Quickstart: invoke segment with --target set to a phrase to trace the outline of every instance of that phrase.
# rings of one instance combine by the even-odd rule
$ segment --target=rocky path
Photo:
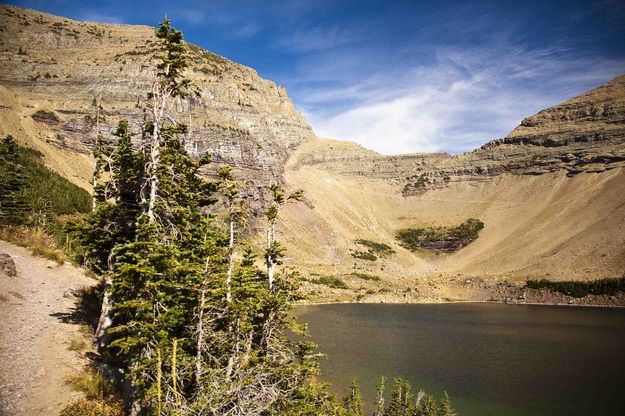
[[[67,264],[63,265],[32,255],[28,250],[0,240],[0,253],[8,253],[16,264],[17,276],[12,277],[0,270],[0,416],[39,415],[57,415],[64,405],[77,397],[78,393],[72,392],[65,383],[68,376],[79,371],[85,363],[85,357],[68,349],[71,338],[79,338],[79,326],[74,321],[74,297],[71,291],[93,285],[97,282],[85,276],[81,270]]]

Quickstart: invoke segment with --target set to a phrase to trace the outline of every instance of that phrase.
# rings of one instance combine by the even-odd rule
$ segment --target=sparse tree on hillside
[[[165,122],[170,120],[165,113],[170,99],[178,97],[184,98],[194,89],[191,81],[183,76],[184,72],[188,65],[185,46],[181,32],[172,27],[169,20],[165,18],[156,32],[156,36],[161,42],[162,55],[158,57],[159,61],[157,68],[156,78],[147,97],[147,107],[149,115],[149,123],[144,129],[145,133],[143,137],[142,150],[144,154],[149,155],[146,166],[146,174],[144,186],[146,192],[142,193],[143,202],[150,222],[156,222],[155,207],[159,192],[159,182],[158,173],[163,139],[161,130],[165,127]]]

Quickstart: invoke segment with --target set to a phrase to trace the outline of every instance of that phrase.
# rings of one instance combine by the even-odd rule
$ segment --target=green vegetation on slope
[[[71,241],[65,230],[66,222],[89,211],[91,206],[91,197],[87,192],[44,166],[41,154],[34,150],[19,146],[10,135],[0,142],[0,238],[30,247],[34,253],[62,263],[66,257],[60,247],[64,247],[67,251],[71,251]]]
[[[322,276],[315,279],[310,280],[311,283],[323,285],[327,286],[331,288],[342,289],[348,289],[348,286],[340,279],[335,277],[327,276]]]
[[[456,251],[476,240],[479,235],[479,231],[484,228],[484,223],[477,219],[471,218],[459,225],[454,227],[410,228],[398,231],[396,237],[402,246],[413,251],[420,249],[442,252],[451,252]]]
[[[625,291],[625,276],[621,278],[605,279],[600,279],[586,282],[574,281],[549,281],[544,279],[540,280],[528,280],[525,287],[532,289],[546,289],[553,292],[557,292],[577,298],[581,298],[590,295],[615,295],[616,293]]]
[[[42,161],[42,154],[35,150],[22,147],[16,144],[11,136],[6,136],[0,146],[0,204],[0,212],[6,213],[6,200],[19,200],[20,206],[5,222],[15,224],[23,224],[40,225],[44,215],[54,216],[83,213],[89,212],[91,205],[91,198],[88,192],[47,168]]]
[[[367,251],[359,250],[351,250],[352,257],[359,259],[371,261],[376,261],[380,257],[385,257],[394,254],[395,252],[391,247],[386,244],[364,239],[358,239],[353,242],[364,247]]]

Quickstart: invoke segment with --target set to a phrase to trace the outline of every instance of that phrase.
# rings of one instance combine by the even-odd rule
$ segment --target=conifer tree
[[[276,282],[256,267],[253,250],[246,249],[241,262],[236,262],[236,228],[242,212],[236,182],[228,168],[219,172],[222,185],[202,179],[199,168],[208,158],[195,161],[186,152],[182,139],[188,131],[187,126],[175,123],[166,113],[168,98],[186,96],[191,83],[181,78],[186,65],[182,36],[165,20],[157,32],[164,51],[157,68],[157,78],[148,97],[150,114],[141,128],[140,149],[133,149],[128,123],[121,122],[116,132],[117,144],[106,157],[103,169],[106,173],[98,183],[102,196],[93,212],[76,229],[85,248],[85,260],[92,269],[104,276],[106,285],[101,321],[97,333],[101,350],[110,361],[122,367],[129,376],[132,388],[131,413],[242,415],[263,414],[301,414],[300,409],[328,409],[326,414],[335,414],[340,408],[324,389],[309,381],[319,371],[313,344],[306,341],[294,341],[288,332],[304,332],[290,314],[290,304],[294,298],[294,275],[284,271]],[[286,198],[278,186],[272,188],[274,205],[271,216],[271,250],[266,256],[273,278],[282,251],[275,238],[278,205],[301,196],[298,191]],[[220,230],[206,211],[219,187],[224,191],[229,231]]]
[[[395,378],[391,400],[385,411],[385,416],[410,416],[412,413],[412,401],[413,401],[410,384],[405,380],[401,378]]]
[[[25,223],[25,215],[29,209],[28,204],[24,196],[23,191],[27,185],[27,180],[23,166],[20,161],[19,147],[11,135],[7,135],[0,143],[0,222],[7,224],[16,225]]]
[[[343,401],[346,412],[346,416],[364,416],[363,405],[360,389],[357,383],[355,377],[348,388],[348,392]]]
[[[430,395],[425,395],[415,410],[414,415],[417,416],[436,416],[438,412],[437,405],[435,399]]]
[[[452,407],[450,399],[448,395],[447,391],[444,391],[443,395],[439,403],[437,414],[439,416],[456,416],[456,412],[455,411]]]
[[[385,384],[386,380],[385,377],[380,377],[376,389],[376,394],[374,410],[373,416],[383,416],[385,412],[385,405],[384,396]]]

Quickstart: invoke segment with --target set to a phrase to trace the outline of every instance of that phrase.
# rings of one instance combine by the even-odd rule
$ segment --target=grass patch
[[[484,228],[484,223],[477,219],[471,218],[457,226],[453,227],[410,228],[398,231],[396,237],[402,246],[412,251],[416,251],[420,249],[447,252],[453,252],[469,244],[477,239],[480,231]]]
[[[84,337],[80,336],[81,337],[75,337],[70,339],[69,343],[68,348],[70,351],[81,352],[86,350],[90,347],[88,342]]]
[[[540,280],[528,280],[525,287],[532,289],[546,289],[550,291],[560,293],[577,298],[581,298],[590,295],[614,295],[620,292],[625,292],[625,276],[620,278],[612,278],[600,279],[586,282],[570,281],[561,281],[557,282],[549,281],[544,279]]]
[[[341,279],[331,276],[322,276],[318,278],[309,280],[311,283],[323,285],[327,286],[331,288],[340,289],[348,289],[348,286]]]
[[[0,240],[8,241],[23,247],[30,248],[32,253],[56,262],[62,265],[68,259],[64,252],[58,246],[55,238],[44,230],[40,228],[21,226],[4,225],[0,227]]]
[[[117,393],[110,382],[98,371],[90,368],[85,370],[78,374],[69,378],[66,383],[74,390],[83,393],[85,397],[75,401],[68,405],[61,411],[60,416],[123,416],[124,412],[122,402],[119,398]]]

